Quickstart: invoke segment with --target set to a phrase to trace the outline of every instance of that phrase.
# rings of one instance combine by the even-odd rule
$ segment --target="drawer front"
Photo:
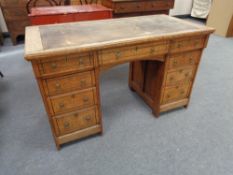
[[[164,89],[163,97],[162,102],[162,104],[164,104],[172,102],[183,99],[188,97],[189,94],[190,84],[188,83],[181,86],[178,86],[168,87]]]
[[[168,45],[165,41],[164,43],[160,43],[154,44],[156,43],[151,44],[139,45],[135,46],[131,46],[122,48],[105,50],[100,52],[100,63],[103,64],[111,64],[124,61],[129,61],[135,59],[135,58],[152,57],[165,54],[168,52]]]
[[[170,86],[177,85],[183,83],[188,83],[193,81],[194,73],[195,69],[194,68],[190,68],[188,69],[182,69],[175,71],[169,72],[167,73],[166,82],[166,86]]]
[[[193,50],[201,48],[204,48],[205,42],[205,37],[198,37],[196,38],[188,38],[180,40],[176,40],[171,42],[170,52],[180,52],[184,51]]]
[[[64,93],[76,90],[78,90],[93,87],[95,84],[95,80],[94,71],[88,71],[86,72],[78,73],[66,76],[64,76],[57,78],[48,79],[43,81],[46,91],[47,95],[52,95]]]
[[[60,73],[75,71],[79,70],[83,70],[93,68],[93,58],[88,55],[71,55],[71,56],[55,58],[53,59],[49,59],[54,61],[42,61],[39,67],[40,73],[43,75],[48,75]]]
[[[144,3],[140,2],[119,2],[115,4],[115,7],[114,12],[117,13],[125,13],[136,12],[140,12],[144,10]]]
[[[191,52],[179,54],[173,55],[168,58],[169,60],[168,70],[169,69],[175,69],[186,66],[194,66],[198,64],[199,62],[200,57],[201,55],[201,51],[193,51],[195,52]]]
[[[98,112],[95,106],[91,108],[80,111],[78,111],[61,116],[55,117],[54,116],[53,121],[57,128],[57,135],[62,135],[66,134],[79,130],[87,128],[93,126],[97,124],[99,120],[98,117]]]
[[[70,93],[66,95],[62,95],[54,97],[49,98],[54,114],[64,113],[65,112],[83,108],[86,107],[94,105],[96,102],[96,93],[95,89],[90,89],[86,90]]]
[[[169,9],[173,7],[173,3],[169,0],[153,0],[151,1],[146,1],[144,7],[144,11],[151,11],[160,10],[164,10]]]

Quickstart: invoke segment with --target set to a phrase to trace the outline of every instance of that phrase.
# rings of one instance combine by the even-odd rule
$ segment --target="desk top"
[[[35,16],[52,15],[64,14],[77,13],[89,12],[106,11],[112,11],[112,9],[106,7],[99,4],[88,4],[86,5],[82,5],[62,6],[58,6],[40,7],[35,7],[31,9],[31,14],[28,16]]]
[[[25,59],[30,60],[46,57],[53,55],[66,54],[97,50],[112,47],[122,46],[126,44],[130,44],[153,41],[173,39],[179,37],[185,37],[203,34],[212,33],[215,29],[191,23],[172,17],[165,15],[152,15],[150,16],[144,16],[127,18],[123,18],[80,22],[61,24],[27,27],[26,30],[25,53]]]

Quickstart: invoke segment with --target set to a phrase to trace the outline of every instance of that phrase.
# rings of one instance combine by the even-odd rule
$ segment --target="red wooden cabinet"
[[[39,25],[48,24],[61,23],[78,21],[93,20],[103,19],[112,18],[112,9],[110,9],[98,4],[88,4],[90,5],[86,5],[66,6],[60,6],[44,7],[40,7],[32,8],[31,10],[31,14],[29,14],[29,18],[31,23],[31,25]]]

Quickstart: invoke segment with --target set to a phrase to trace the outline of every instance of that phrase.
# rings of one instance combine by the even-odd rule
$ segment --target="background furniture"
[[[25,58],[32,63],[35,75],[39,85],[41,94],[43,98],[57,147],[59,149],[61,144],[98,133],[102,133],[102,123],[99,84],[100,71],[118,64],[135,61],[144,60],[149,60],[148,70],[139,72],[131,69],[129,81],[129,86],[139,94],[148,104],[152,109],[153,113],[157,116],[162,112],[188,105],[195,77],[203,49],[206,47],[209,35],[214,29],[203,26],[198,26],[164,15],[155,15],[153,16],[147,16],[96,21],[81,23],[71,23],[55,25],[49,25],[29,27],[26,32]],[[98,33],[92,31],[98,31]]]
[[[194,17],[198,18],[205,19],[208,17],[210,9],[212,2],[212,0],[194,0],[193,3],[192,11],[191,12],[191,16]]]
[[[50,7],[51,6],[57,6],[64,5],[68,5],[70,4],[70,0],[47,0],[47,1]],[[37,7],[40,6],[41,0],[28,0],[28,2],[26,6],[26,7],[28,14],[32,12],[31,11],[30,9],[33,7]]]
[[[95,3],[96,4],[101,4],[101,0],[70,0],[70,4],[73,5],[89,4]]]
[[[34,25],[52,24],[55,23],[72,22],[77,21],[92,20],[103,19],[112,18],[112,10],[103,6],[99,4],[89,4],[87,5],[66,6],[48,7],[42,7],[32,8],[31,13],[29,16],[31,24]]]
[[[157,14],[167,14],[169,13],[169,9],[173,8],[174,4],[174,0],[101,0],[102,4],[107,7],[112,8],[113,10],[114,17],[136,16],[142,15]]]
[[[23,35],[24,35],[25,29],[25,27],[30,25],[30,24],[26,8],[27,3],[29,3],[34,6],[34,2],[36,2],[35,5],[40,6],[49,6],[51,5],[50,1],[44,0],[38,0],[40,1],[33,0],[33,4],[32,1],[22,0],[0,0],[0,3],[2,10],[7,26],[9,32],[13,43],[14,45],[15,43],[16,45],[18,36]],[[56,2],[60,4],[61,1],[60,0],[56,0]]]
[[[220,1],[218,0],[214,0],[211,7],[209,15],[207,21],[207,26],[213,27],[216,29],[214,33],[225,37],[233,37],[233,1],[231,0],[224,0]]]

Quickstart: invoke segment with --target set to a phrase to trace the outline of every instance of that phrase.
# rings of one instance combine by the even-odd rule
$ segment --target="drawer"
[[[190,83],[186,83],[186,84],[179,86],[168,87],[164,89],[163,97],[162,100],[162,104],[164,104],[180,100],[188,97],[189,93],[190,85],[191,85]]]
[[[92,105],[96,104],[96,91],[93,87],[92,89],[90,89],[79,91],[74,92],[67,94],[57,96],[48,98],[48,100],[49,100],[54,114],[64,113],[65,112],[80,109],[86,107],[92,106]]]
[[[51,59],[41,61],[41,64],[39,64],[39,68],[41,75],[47,75],[63,73],[75,71],[77,71],[89,69],[94,67],[93,63],[93,59],[90,55],[86,54],[88,55],[73,55],[65,56],[54,58],[49,58]]]
[[[195,68],[193,67],[194,68],[182,69],[175,71],[169,72],[167,73],[165,85],[167,86],[171,86],[176,85],[183,83],[188,83],[193,81],[194,74],[195,72]]]
[[[179,40],[175,40],[171,42],[170,51],[171,52],[180,52],[184,51],[193,50],[201,48],[204,48],[205,44],[205,37],[198,37],[194,38],[188,38]]]
[[[167,53],[168,51],[168,43],[166,42],[162,42],[164,43],[153,43],[141,45],[131,46],[122,48],[112,49],[101,51],[100,52],[100,63],[103,64],[112,64],[114,63],[134,60],[135,58],[152,57],[162,55]]]
[[[92,108],[85,109],[80,111],[75,111],[75,112],[59,116],[54,117],[53,120],[55,127],[56,129],[57,127],[56,134],[58,135],[62,135],[66,134],[79,130],[87,128],[93,126],[97,124],[99,120],[98,112],[96,107],[92,107]]]
[[[175,69],[186,66],[196,66],[199,62],[200,57],[201,55],[201,51],[196,51],[192,52],[188,52],[180,54],[177,54],[169,56],[168,65],[168,69]]]
[[[149,1],[145,1],[144,10],[145,11],[152,11],[165,10],[169,9],[173,7],[173,3],[169,0],[153,0]]]
[[[93,87],[95,84],[95,80],[94,71],[88,71],[86,72],[78,73],[70,75],[64,76],[57,78],[53,78],[44,80],[43,83],[46,90],[46,94],[48,95],[52,95],[64,93],[76,90],[78,90]]]
[[[138,12],[142,12],[144,9],[144,3],[140,2],[119,2],[115,4],[114,12],[117,13],[125,13]]]

